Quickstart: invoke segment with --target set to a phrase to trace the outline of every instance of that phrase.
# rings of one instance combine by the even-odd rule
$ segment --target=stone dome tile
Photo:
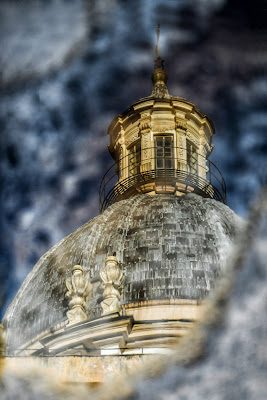
[[[66,315],[67,307],[65,282],[75,264],[81,264],[86,272],[87,276],[94,281],[93,297],[88,301],[89,318],[94,318],[100,315],[100,303],[101,293],[98,289],[99,270],[103,266],[106,257],[116,252],[125,274],[125,285],[123,295],[123,303],[130,303],[135,301],[177,298],[183,299],[202,300],[214,286],[214,282],[219,274],[231,243],[242,223],[239,217],[224,204],[192,194],[176,197],[172,195],[160,195],[152,196],[141,194],[119,202],[111,206],[102,214],[96,217],[62,240],[43,256],[28,275],[6,313],[3,321],[8,328],[8,343],[15,347],[63,320]]]

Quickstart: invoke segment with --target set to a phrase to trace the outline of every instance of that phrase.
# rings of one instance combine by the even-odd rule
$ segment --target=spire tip
[[[159,44],[160,28],[160,24],[158,24],[157,27],[157,38],[156,53],[158,59],[160,56],[159,48]]]
[[[154,71],[152,75],[153,88],[151,94],[151,96],[158,98],[170,98],[167,87],[166,86],[167,79],[167,75],[165,71],[164,72],[163,61],[160,56],[159,45],[160,28],[160,24],[158,24],[157,27],[157,35],[156,54],[157,58],[156,58],[154,66]]]

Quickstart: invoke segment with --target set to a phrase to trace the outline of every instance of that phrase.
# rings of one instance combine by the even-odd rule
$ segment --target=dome
[[[7,329],[7,340],[10,347],[15,347],[30,340],[35,336],[66,319],[68,304],[65,298],[66,288],[66,278],[70,276],[73,266],[77,264],[82,265],[93,286],[93,293],[87,304],[89,320],[99,317],[101,313],[100,303],[103,299],[100,288],[99,273],[105,262],[106,256],[116,253],[125,277],[122,304],[137,303],[147,300],[184,299],[201,301],[213,288],[215,281],[222,267],[224,258],[241,222],[239,217],[225,205],[214,200],[193,194],[187,194],[181,197],[165,194],[151,196],[144,193],[118,202],[111,206],[103,213],[85,224],[73,233],[63,239],[43,256],[28,275],[7,311],[3,321]]]

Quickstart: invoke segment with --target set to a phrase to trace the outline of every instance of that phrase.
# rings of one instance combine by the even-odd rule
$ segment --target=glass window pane
[[[157,164],[156,162],[157,168],[162,169],[163,169],[163,159],[157,159]]]
[[[163,157],[164,153],[163,152],[163,148],[157,148],[157,157]]]
[[[170,137],[165,137],[165,147],[171,147],[172,145],[172,138]]]
[[[165,157],[171,157],[172,156],[171,152],[172,153],[170,148],[165,148]]]
[[[157,147],[163,147],[163,137],[156,137],[156,141]]]
[[[172,160],[170,159],[166,159],[165,162],[165,168],[169,168],[168,169],[172,168]]]
[[[128,151],[128,156],[129,174],[131,176],[139,173],[140,171],[140,162],[141,158],[140,153],[140,143],[137,143],[129,148]]]
[[[198,174],[198,161],[197,150],[195,146],[188,141],[187,142],[187,165],[188,163],[190,173],[194,174]]]

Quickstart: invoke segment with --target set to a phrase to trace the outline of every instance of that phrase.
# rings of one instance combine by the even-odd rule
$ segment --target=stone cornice
[[[113,350],[116,348],[117,354],[121,354],[130,349],[132,353],[135,348],[146,347],[149,339],[149,346],[164,346],[170,344],[172,338],[176,337],[183,336],[195,320],[197,320],[201,309],[199,301],[178,299],[171,299],[169,300],[158,300],[142,301],[138,303],[134,303],[122,304],[123,313],[126,315],[122,316],[118,313],[109,314],[93,320],[88,320],[68,326],[62,323],[53,329],[45,332],[23,346],[16,352],[16,356],[75,354],[77,346],[81,347],[84,354],[88,351],[95,352],[100,355],[109,354],[108,349]]]

